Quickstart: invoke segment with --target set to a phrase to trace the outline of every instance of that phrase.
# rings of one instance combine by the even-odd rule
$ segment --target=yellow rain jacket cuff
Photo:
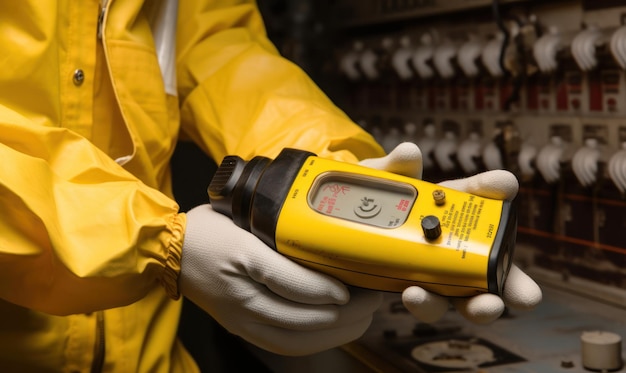
[[[169,251],[164,272],[161,278],[161,283],[164,287],[168,296],[175,300],[180,299],[180,293],[178,287],[178,279],[181,268],[181,261],[183,241],[184,228],[186,224],[186,214],[178,214],[173,224],[173,229],[171,241],[169,247]]]

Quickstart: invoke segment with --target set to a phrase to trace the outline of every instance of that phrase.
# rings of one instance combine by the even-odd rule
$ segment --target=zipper
[[[94,352],[91,369],[91,373],[100,373],[103,371],[105,356],[105,330],[104,311],[98,311],[96,314],[96,330],[94,348]]]
[[[104,21],[109,0],[101,0],[100,3],[100,13],[98,18],[97,27],[97,38],[101,40],[103,35]]]

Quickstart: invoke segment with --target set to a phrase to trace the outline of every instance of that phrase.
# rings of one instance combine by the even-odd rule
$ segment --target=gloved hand
[[[179,287],[181,293],[207,312],[230,332],[266,350],[283,355],[303,355],[315,353],[353,341],[362,335],[370,325],[373,312],[380,306],[382,299],[381,294],[367,290],[348,288],[334,278],[306,268],[283,256],[267,246],[252,234],[238,227],[227,217],[214,211],[210,205],[200,205],[187,213],[187,224],[182,254]]]
[[[447,298],[427,291],[417,286],[407,288],[402,295],[402,299],[405,306],[415,317],[424,322],[434,322],[441,318],[448,309],[451,302],[460,314],[472,322],[484,324],[495,320],[504,312],[505,305],[517,309],[533,309],[541,300],[542,294],[538,285],[517,266],[512,265],[505,283],[502,298],[496,295],[487,293],[467,298]],[[440,185],[485,197],[497,199],[513,199],[518,191],[518,182],[514,175],[504,170],[492,170],[463,179],[444,181]],[[381,158],[362,160],[360,164],[366,166],[416,178],[421,178],[422,170],[422,156],[418,147],[411,143],[402,143],[386,156]]]

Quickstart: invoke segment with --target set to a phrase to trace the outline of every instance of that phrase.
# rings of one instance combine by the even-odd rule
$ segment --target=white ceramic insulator
[[[620,191],[622,193],[626,193],[626,142],[623,142],[621,148],[619,151],[612,155],[607,165],[607,171],[611,179],[615,185]]]
[[[434,47],[425,45],[417,48],[413,54],[411,60],[412,65],[422,79],[428,79],[434,77],[434,72],[432,68],[428,65],[428,61],[432,59],[434,51]]]
[[[554,71],[558,65],[556,57],[558,52],[562,47],[562,42],[561,37],[556,29],[554,28],[538,39],[533,46],[533,55],[541,71],[546,73]]]
[[[425,125],[423,135],[417,140],[417,144],[421,151],[423,155],[423,166],[426,171],[434,167],[434,163],[431,157],[433,154],[435,147],[437,143],[436,134],[436,129],[434,124],[429,123]]]
[[[418,125],[413,122],[409,121],[404,124],[403,129],[404,130],[403,137],[403,141],[410,142],[414,142],[416,138],[418,129]]]
[[[626,25],[619,28],[612,34],[609,46],[612,55],[616,62],[624,69],[626,69]]]
[[[584,186],[589,186],[595,182],[597,177],[596,175],[598,168],[598,162],[600,155],[600,151],[598,148],[598,139],[590,138],[585,140],[585,145],[576,151],[572,159],[572,169],[580,184]]]
[[[341,58],[340,63],[340,70],[351,80],[355,81],[360,79],[361,75],[356,65],[359,61],[360,57],[357,51],[350,51]]]
[[[394,52],[392,59],[392,65],[397,74],[400,78],[404,80],[408,80],[412,78],[413,72],[409,65],[410,60],[413,54],[413,49],[406,47],[405,48],[401,48]]]
[[[472,174],[478,171],[478,167],[475,162],[475,158],[480,157],[482,144],[480,134],[473,132],[459,145],[457,155],[457,159],[461,167],[466,174]]]
[[[533,166],[533,161],[535,160],[537,153],[537,148],[529,143],[524,142],[521,146],[518,158],[518,166],[519,164],[521,174],[526,177],[530,177],[534,176],[535,172],[535,168]]]
[[[389,129],[388,133],[384,135],[381,144],[386,153],[390,153],[396,146],[402,142],[402,134],[398,128],[393,127]]]
[[[413,54],[413,49],[411,45],[410,39],[406,36],[400,38],[399,44],[400,46],[392,55],[391,63],[398,76],[402,79],[405,80],[411,79],[413,76],[413,72],[411,69],[409,64]]]
[[[481,54],[481,60],[483,64],[487,69],[492,77],[497,77],[502,76],[503,72],[500,65],[500,56],[504,41],[503,35],[498,34],[495,38],[491,39],[485,46]]]
[[[439,75],[444,79],[448,79],[454,76],[455,71],[451,61],[456,55],[456,48],[451,44],[445,44],[440,46],[435,49],[433,59],[435,67]]]
[[[378,57],[374,51],[367,49],[360,56],[359,62],[361,69],[368,79],[375,80],[379,77],[379,73],[377,69],[376,65],[378,61]]]
[[[457,141],[456,136],[453,132],[448,131],[444,135],[443,139],[439,141],[435,147],[434,152],[434,156],[436,160],[442,171],[447,172],[454,170],[455,165],[452,159],[457,150]]]
[[[503,169],[504,167],[502,156],[498,147],[494,142],[490,142],[486,144],[483,150],[482,157],[485,167],[489,170]]]
[[[584,71],[589,71],[596,67],[597,61],[595,54],[595,49],[598,44],[602,34],[597,28],[589,28],[578,33],[572,41],[571,48],[571,52],[579,68]]]
[[[536,162],[536,166],[545,181],[549,183],[553,183],[559,180],[560,176],[560,161],[565,149],[564,141],[558,136],[553,136],[550,140],[550,142],[542,148],[537,155]]]
[[[476,63],[477,59],[481,56],[481,52],[483,48],[482,44],[475,40],[470,40],[462,45],[459,49],[457,59],[460,67],[464,73],[468,77],[473,77],[479,74],[479,69]]]

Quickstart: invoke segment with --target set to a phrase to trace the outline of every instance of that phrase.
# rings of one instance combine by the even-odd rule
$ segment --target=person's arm
[[[125,305],[138,300],[161,281],[166,282],[174,293],[186,216],[178,214],[178,205],[168,197],[142,183],[85,139],[69,130],[38,125],[8,108],[0,105],[0,248],[0,298],[24,307],[57,315],[86,312]]]
[[[190,0],[180,3],[177,40],[177,76],[183,131],[218,163],[225,155],[234,154],[246,159],[261,155],[273,158],[286,146],[312,151],[322,157],[354,162],[384,156],[382,147],[332,103],[300,68],[280,56],[265,34],[261,17],[253,1],[233,1],[207,2]],[[378,293],[349,294],[347,288],[330,277],[306,269],[281,257],[248,232],[234,226],[229,219],[214,212],[208,204],[191,209],[185,240],[180,277],[181,293],[210,314],[230,331],[261,347],[280,354],[298,355],[317,352],[355,339],[366,330],[379,303]],[[383,162],[393,172],[421,173],[421,157],[417,166],[412,156],[398,159],[393,165]],[[411,311],[417,308],[429,310],[445,302],[428,302],[409,295],[405,300]]]
[[[183,130],[218,162],[227,154],[236,154],[247,160],[258,154],[274,158],[286,146],[312,151],[320,156],[349,161],[383,155],[383,150],[370,136],[338,109],[299,67],[282,57],[267,38],[260,13],[253,1],[186,1],[180,2],[178,24],[177,50],[178,82]]]

